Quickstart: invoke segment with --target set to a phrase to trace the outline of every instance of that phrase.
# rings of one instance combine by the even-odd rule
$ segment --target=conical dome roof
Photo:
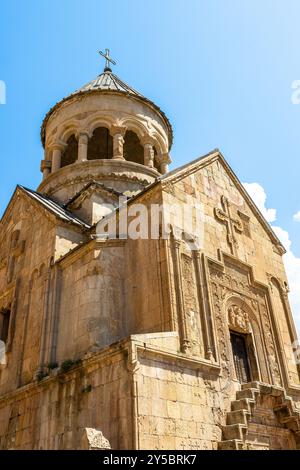
[[[154,108],[162,117],[166,124],[168,129],[169,139],[169,147],[171,148],[173,137],[172,127],[167,117],[161,109],[157,105],[130,86],[123,81],[108,68],[105,68],[103,73],[74,92],[60,101],[53,107],[48,112],[43,121],[41,131],[41,139],[44,146],[45,142],[45,129],[50,116],[65,102],[72,99],[77,96],[90,93],[117,93],[124,94],[132,98],[146,102],[149,106]]]
[[[91,81],[79,89],[73,94],[89,91],[115,91],[132,94],[132,95],[141,97],[145,99],[145,97],[141,94],[135,90],[110,71],[105,71],[95,79]]]

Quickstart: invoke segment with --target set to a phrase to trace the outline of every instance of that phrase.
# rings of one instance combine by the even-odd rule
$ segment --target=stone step
[[[226,440],[219,442],[218,446],[218,450],[225,450],[223,451],[230,450],[240,450],[243,448],[243,444],[241,441],[234,439],[230,439],[232,440]]]
[[[276,386],[272,386],[272,390],[271,392],[272,396],[276,397],[280,396],[285,397],[285,391],[282,387]]]
[[[294,416],[289,416],[291,417],[284,418],[282,421],[282,423],[286,425],[287,428],[294,432],[297,432],[299,429],[299,421],[298,417]]]
[[[236,399],[239,400],[245,398],[255,399],[259,392],[259,390],[258,389],[250,388],[248,389],[246,389],[239,391],[236,392]]]
[[[246,425],[238,424],[233,424],[231,425],[227,425],[223,427],[223,439],[225,440],[229,440],[236,439],[242,441],[247,429]]]
[[[273,389],[272,385],[263,383],[261,384],[259,384],[259,389],[261,394],[267,395],[271,395],[272,393],[272,389]]]
[[[250,382],[242,384],[241,387],[242,390],[245,390],[250,388],[259,389],[259,384],[260,386],[259,382],[255,381],[256,382]]]
[[[285,392],[283,388],[279,386],[272,385],[263,383],[261,383],[258,388],[259,388],[260,393],[266,395],[271,395],[275,397],[282,396],[284,397],[285,396]]]
[[[239,424],[246,425],[248,424],[248,420],[250,417],[251,416],[249,412],[243,409],[238,409],[240,410],[231,411],[227,413],[227,424]]]
[[[244,390],[251,389],[255,389],[259,391],[260,393],[268,395],[269,393],[273,396],[277,396],[284,395],[284,390],[281,386],[262,383],[255,381],[256,382],[252,382],[246,383],[241,385],[241,389]]]
[[[231,401],[231,407],[232,411],[241,410],[245,410],[250,413],[251,411],[251,407],[253,407],[255,403],[255,400],[248,398],[243,398],[243,399]]]

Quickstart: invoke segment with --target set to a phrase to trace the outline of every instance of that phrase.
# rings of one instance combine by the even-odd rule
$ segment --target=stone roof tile
[[[18,184],[18,187],[27,194],[27,195],[41,204],[48,210],[61,219],[68,223],[72,223],[76,225],[89,230],[91,226],[80,219],[67,210],[62,206],[49,197]]]

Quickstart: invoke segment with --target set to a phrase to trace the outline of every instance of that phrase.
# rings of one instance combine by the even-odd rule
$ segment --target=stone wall
[[[38,203],[28,203],[28,198],[20,193],[2,220],[1,233],[5,236],[1,246],[1,257],[3,261],[0,271],[0,308],[11,305],[10,340],[7,346],[6,365],[0,366],[0,396],[5,393],[29,382],[33,379],[40,360],[40,344],[42,333],[44,295],[47,284],[48,269],[54,252],[55,237],[56,231],[55,217],[47,217],[47,212],[40,208]],[[16,230],[20,231],[19,239],[15,251],[10,251],[11,237]],[[9,266],[12,272],[9,275]]]
[[[127,371],[126,355],[108,350],[92,360],[85,360],[73,370],[65,373],[57,369],[53,371],[50,376],[1,398],[0,403],[0,449],[78,449],[83,448],[83,433],[85,428],[100,430],[113,448],[118,449],[132,448],[132,416],[130,375]]]
[[[273,410],[274,406],[274,397],[262,395],[259,398],[250,420],[246,436],[245,437],[246,442],[254,449],[258,449],[259,448],[269,450],[267,449],[278,450],[296,450],[296,445],[295,438],[292,432],[279,422]]]
[[[221,427],[224,422],[224,397],[220,390],[219,385],[218,375],[207,372],[200,373],[187,366],[179,367],[167,361],[149,359],[143,358],[141,362],[141,366],[138,376],[138,383],[139,397],[138,401],[139,421],[139,444],[141,449],[211,449],[217,449],[217,442],[221,439],[222,431]]]

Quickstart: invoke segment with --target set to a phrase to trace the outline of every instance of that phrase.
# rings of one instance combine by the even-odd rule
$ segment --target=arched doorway
[[[235,370],[237,380],[241,383],[246,383],[251,381],[251,375],[250,364],[247,345],[247,340],[246,335],[237,333],[233,331],[230,331],[230,336],[232,351]]]
[[[234,299],[228,304],[227,313],[227,318],[229,330],[230,342],[234,372],[234,378],[241,383],[245,383],[260,379],[260,375],[257,357],[256,346],[256,341],[260,344],[261,339],[256,327],[250,320],[251,319],[250,310],[241,299]],[[258,338],[254,338],[254,335],[259,336]]]

